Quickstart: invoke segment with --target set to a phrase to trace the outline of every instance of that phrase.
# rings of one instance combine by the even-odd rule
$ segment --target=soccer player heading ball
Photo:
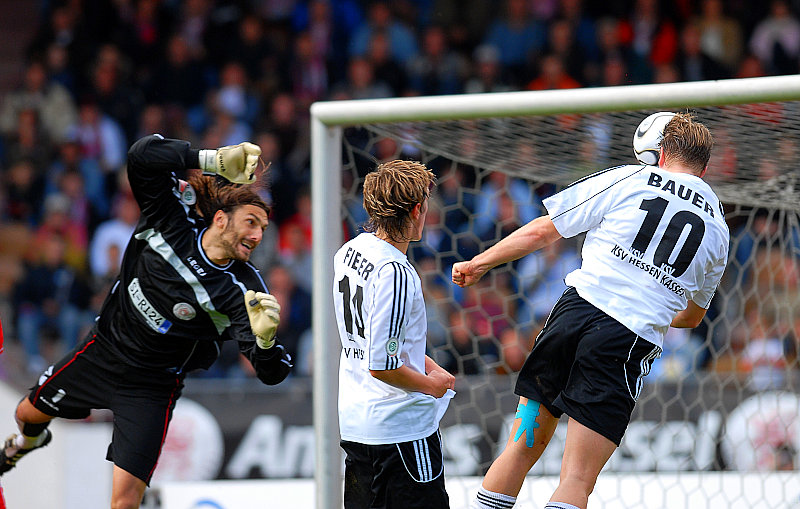
[[[138,508],[157,463],[168,424],[188,371],[208,368],[218,357],[223,341],[234,340],[255,369],[257,377],[265,384],[277,384],[286,378],[292,366],[289,357],[274,336],[279,323],[280,305],[268,292],[258,271],[248,260],[268,224],[269,207],[249,184],[257,181],[255,174],[261,150],[250,142],[213,150],[193,150],[188,142],[154,135],[139,139],[128,152],[128,177],[142,216],[127,247],[118,279],[104,303],[95,327],[79,345],[43,373],[27,397],[15,409],[20,432],[6,439],[0,458],[0,474],[10,470],[26,454],[51,442],[52,435],[47,426],[53,418],[82,419],[94,408],[110,409],[114,414],[113,438],[106,457],[114,463],[111,507]],[[198,168],[217,175],[193,175],[188,185],[172,172]]]
[[[508,509],[513,506],[526,475],[550,442],[561,414],[567,414],[569,421],[559,485],[545,508],[559,509],[585,508],[599,473],[621,441],[642,386],[642,380],[661,353],[664,335],[669,327],[693,328],[700,324],[718,285],[728,258],[729,234],[721,204],[712,189],[703,181],[713,144],[711,132],[688,114],[674,114],[663,129],[657,166],[629,165],[606,169],[580,180],[544,201],[549,215],[535,219],[473,259],[453,265],[452,281],[461,287],[476,283],[489,269],[521,257],[565,237],[586,233],[581,267],[566,276],[567,289],[556,303],[517,379],[515,391],[520,398],[507,446],[490,467],[473,503],[474,508]]]

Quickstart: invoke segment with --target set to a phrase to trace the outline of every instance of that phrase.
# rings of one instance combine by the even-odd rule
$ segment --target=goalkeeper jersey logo
[[[144,295],[141,289],[138,278],[134,278],[128,286],[128,291],[131,301],[134,306],[140,313],[149,327],[162,334],[166,333],[173,324],[164,318],[151,304]]]

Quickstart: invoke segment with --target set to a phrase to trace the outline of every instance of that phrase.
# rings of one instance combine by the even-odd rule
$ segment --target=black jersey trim
[[[608,186],[582,201],[552,217],[553,220],[567,213],[572,211],[612,188],[614,186],[633,176],[634,176],[641,172],[646,167],[643,167],[630,174],[616,181]],[[612,168],[593,174],[573,183],[569,187],[585,180],[599,175],[608,171],[622,167],[623,166],[617,166],[619,167]]]

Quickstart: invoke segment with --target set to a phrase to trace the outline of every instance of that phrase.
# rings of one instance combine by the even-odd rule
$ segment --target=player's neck
[[[388,243],[397,249],[404,254],[406,254],[409,246],[409,241],[399,242],[393,240],[381,230],[375,231],[375,236],[380,239]]]
[[[211,234],[208,228],[203,234],[201,238],[201,246],[207,258],[216,265],[223,266],[227,265],[231,260],[226,251],[218,241],[215,235]]]

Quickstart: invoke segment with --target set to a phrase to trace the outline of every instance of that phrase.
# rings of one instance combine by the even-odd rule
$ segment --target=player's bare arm
[[[449,388],[453,388],[454,381],[454,377],[440,368],[427,374],[419,373],[405,364],[399,368],[390,370],[370,370],[370,374],[374,377],[390,385],[407,391],[424,393],[439,398],[443,396]]]
[[[699,306],[690,299],[686,308],[677,314],[670,324],[671,327],[678,328],[695,328],[699,326],[707,311],[708,310]]]
[[[468,261],[454,264],[452,271],[452,282],[461,287],[469,286],[478,282],[485,273],[496,266],[516,260],[530,253],[546,246],[561,238],[558,232],[549,216],[541,216],[516,230],[496,244],[487,250]]]

